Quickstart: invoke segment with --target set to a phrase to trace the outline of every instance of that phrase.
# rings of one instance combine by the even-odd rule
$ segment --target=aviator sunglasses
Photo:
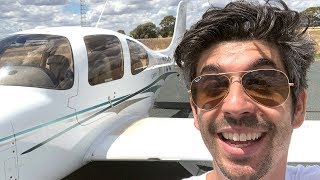
[[[228,77],[228,75],[238,73],[244,73],[240,78],[240,82],[242,86],[244,91],[251,99],[260,104],[269,107],[275,107],[280,105],[285,102],[289,95],[290,89],[294,84],[289,82],[287,75],[283,72],[279,70],[273,69],[259,69],[255,70],[223,73],[215,74],[207,74],[201,75],[193,79],[189,92],[191,95],[193,103],[199,108],[203,110],[211,110],[217,107],[223,100],[227,95],[229,91],[230,85],[234,82],[239,80],[231,81],[234,76]]]

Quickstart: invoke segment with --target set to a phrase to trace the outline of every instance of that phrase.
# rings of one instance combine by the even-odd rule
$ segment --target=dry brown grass
[[[148,47],[154,50],[157,50],[164,49],[169,46],[170,43],[172,38],[154,38],[152,39],[140,39],[139,41],[146,45]],[[320,59],[320,27],[315,27],[317,28],[309,28],[308,33],[309,31],[310,36],[314,39],[317,45],[316,47],[317,51],[316,55],[317,59]]]
[[[317,53],[316,51],[316,56],[319,60],[320,58],[320,27],[316,27],[318,28],[310,28],[308,31],[310,35],[315,41],[317,45],[316,47]]]
[[[144,39],[139,39],[140,43],[141,42],[151,49],[155,50],[159,50],[164,49],[169,46],[170,43],[172,39],[171,37],[169,38],[160,38]]]

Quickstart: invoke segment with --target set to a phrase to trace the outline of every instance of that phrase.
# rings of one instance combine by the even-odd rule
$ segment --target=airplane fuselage
[[[168,56],[152,51],[139,42],[127,36],[108,30],[94,28],[67,27],[59,28],[38,29],[20,32],[2,40],[1,44],[0,75],[1,112],[0,117],[0,166],[2,170],[0,179],[16,178],[31,179],[59,179],[69,174],[90,161],[90,147],[99,136],[107,135],[119,128],[126,128],[135,121],[148,116],[148,112],[165,80],[171,75],[175,74],[173,60]],[[33,169],[37,169],[36,174]]]

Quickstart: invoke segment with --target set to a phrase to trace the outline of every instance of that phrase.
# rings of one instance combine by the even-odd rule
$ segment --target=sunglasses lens
[[[287,99],[289,92],[288,78],[283,72],[275,70],[260,70],[258,71],[254,71],[246,73],[242,78],[242,84],[247,94],[253,99],[263,105],[270,107],[274,107],[279,105],[283,103]]]
[[[191,94],[193,102],[200,108],[205,110],[209,110],[215,108],[224,98],[228,92],[229,84],[229,80],[226,76],[222,75],[204,75],[196,78],[192,81],[191,88]]]

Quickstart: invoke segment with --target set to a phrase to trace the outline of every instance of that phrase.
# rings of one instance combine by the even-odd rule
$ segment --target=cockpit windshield
[[[73,58],[70,44],[67,38],[61,36],[37,34],[23,34],[21,35],[16,35],[10,36],[0,41],[0,85],[17,86],[33,87],[51,89],[68,89],[72,87],[74,74],[73,62]]]

